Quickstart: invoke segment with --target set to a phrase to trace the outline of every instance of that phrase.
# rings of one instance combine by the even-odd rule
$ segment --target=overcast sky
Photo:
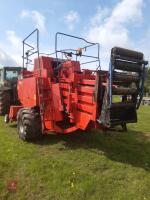
[[[0,65],[21,65],[22,47],[22,41],[24,37],[34,29],[37,28],[40,30],[40,43],[41,51],[54,51],[54,37],[56,32],[58,31],[83,37],[91,41],[100,43],[101,47],[101,64],[103,68],[107,68],[109,63],[110,49],[114,46],[120,46],[133,49],[144,52],[146,59],[150,60],[150,0],[81,0],[31,0],[0,0]]]

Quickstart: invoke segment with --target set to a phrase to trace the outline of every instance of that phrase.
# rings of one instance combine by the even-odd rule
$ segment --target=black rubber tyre
[[[18,112],[17,119],[17,127],[20,140],[21,139],[25,141],[32,141],[38,138],[42,135],[41,121],[39,112],[36,110],[32,108],[23,108]]]
[[[6,90],[0,90],[0,115],[8,114],[9,113],[9,109],[12,101],[11,95],[9,90],[5,91]]]

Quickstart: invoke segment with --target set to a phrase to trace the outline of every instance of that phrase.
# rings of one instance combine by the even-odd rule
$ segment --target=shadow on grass
[[[56,144],[60,142],[63,142],[64,148],[60,149],[62,151],[66,151],[71,149],[75,149],[82,148],[86,150],[88,155],[88,151],[92,151],[94,153],[101,155],[101,152],[103,152],[105,156],[114,161],[129,164],[133,166],[142,168],[146,170],[150,171],[150,141],[142,132],[138,132],[131,130],[128,131],[128,133],[110,132],[109,131],[107,135],[98,130],[95,130],[87,132],[76,131],[75,133],[68,135],[46,135],[39,141],[34,142],[39,145],[51,145]]]
[[[9,127],[13,128],[17,128],[17,124],[15,123],[11,124],[9,124]]]

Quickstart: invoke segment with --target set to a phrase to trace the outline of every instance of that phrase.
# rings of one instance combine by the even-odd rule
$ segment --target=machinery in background
[[[8,66],[0,69],[0,115],[3,115],[9,112],[10,105],[15,104],[13,105],[18,104],[17,89],[17,81],[19,76],[21,72],[21,67],[8,67]]]
[[[6,121],[17,121],[17,124],[19,136],[22,140],[32,140],[38,137],[42,134],[47,134],[52,131],[58,134],[69,134],[76,130],[80,129],[84,130],[94,128],[105,129],[120,125],[126,130],[126,124],[137,122],[137,110],[140,105],[143,93],[145,67],[147,63],[144,59],[143,53],[116,47],[112,49],[109,71],[104,71],[100,69],[99,48],[99,44],[86,41],[85,39],[62,33],[57,33],[55,40],[55,51],[56,57],[49,55],[44,56],[39,54],[39,33],[36,28],[23,42],[23,65],[22,75],[17,84],[18,96],[21,105],[12,105]],[[76,49],[58,49],[58,36],[60,39],[60,36],[74,38],[83,41],[86,45]],[[26,42],[33,34],[37,34],[37,44],[36,48]],[[98,62],[98,67],[96,70],[86,69],[82,70],[80,65],[88,63],[93,68],[94,62]],[[34,60],[34,67],[32,71],[27,70],[27,66],[31,61],[30,56],[36,53],[38,55]],[[97,53],[95,56],[87,55],[85,52],[93,46],[97,47]],[[78,60],[81,56],[92,60],[82,63]],[[26,46],[30,49],[25,52]],[[60,59],[58,53],[62,55]]]

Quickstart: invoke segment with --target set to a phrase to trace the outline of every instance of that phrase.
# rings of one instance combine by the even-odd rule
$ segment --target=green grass
[[[105,134],[98,130],[89,131],[85,133],[81,132],[76,132],[75,134],[64,136],[49,135],[41,140],[34,143],[28,143],[20,141],[18,138],[15,125],[5,125],[1,116],[0,121],[0,199],[25,200],[111,200],[150,200],[150,107],[142,107],[139,112],[139,123],[130,125],[128,133],[116,132],[109,132]],[[12,181],[17,181],[16,191],[12,191],[8,190],[7,184]]]

